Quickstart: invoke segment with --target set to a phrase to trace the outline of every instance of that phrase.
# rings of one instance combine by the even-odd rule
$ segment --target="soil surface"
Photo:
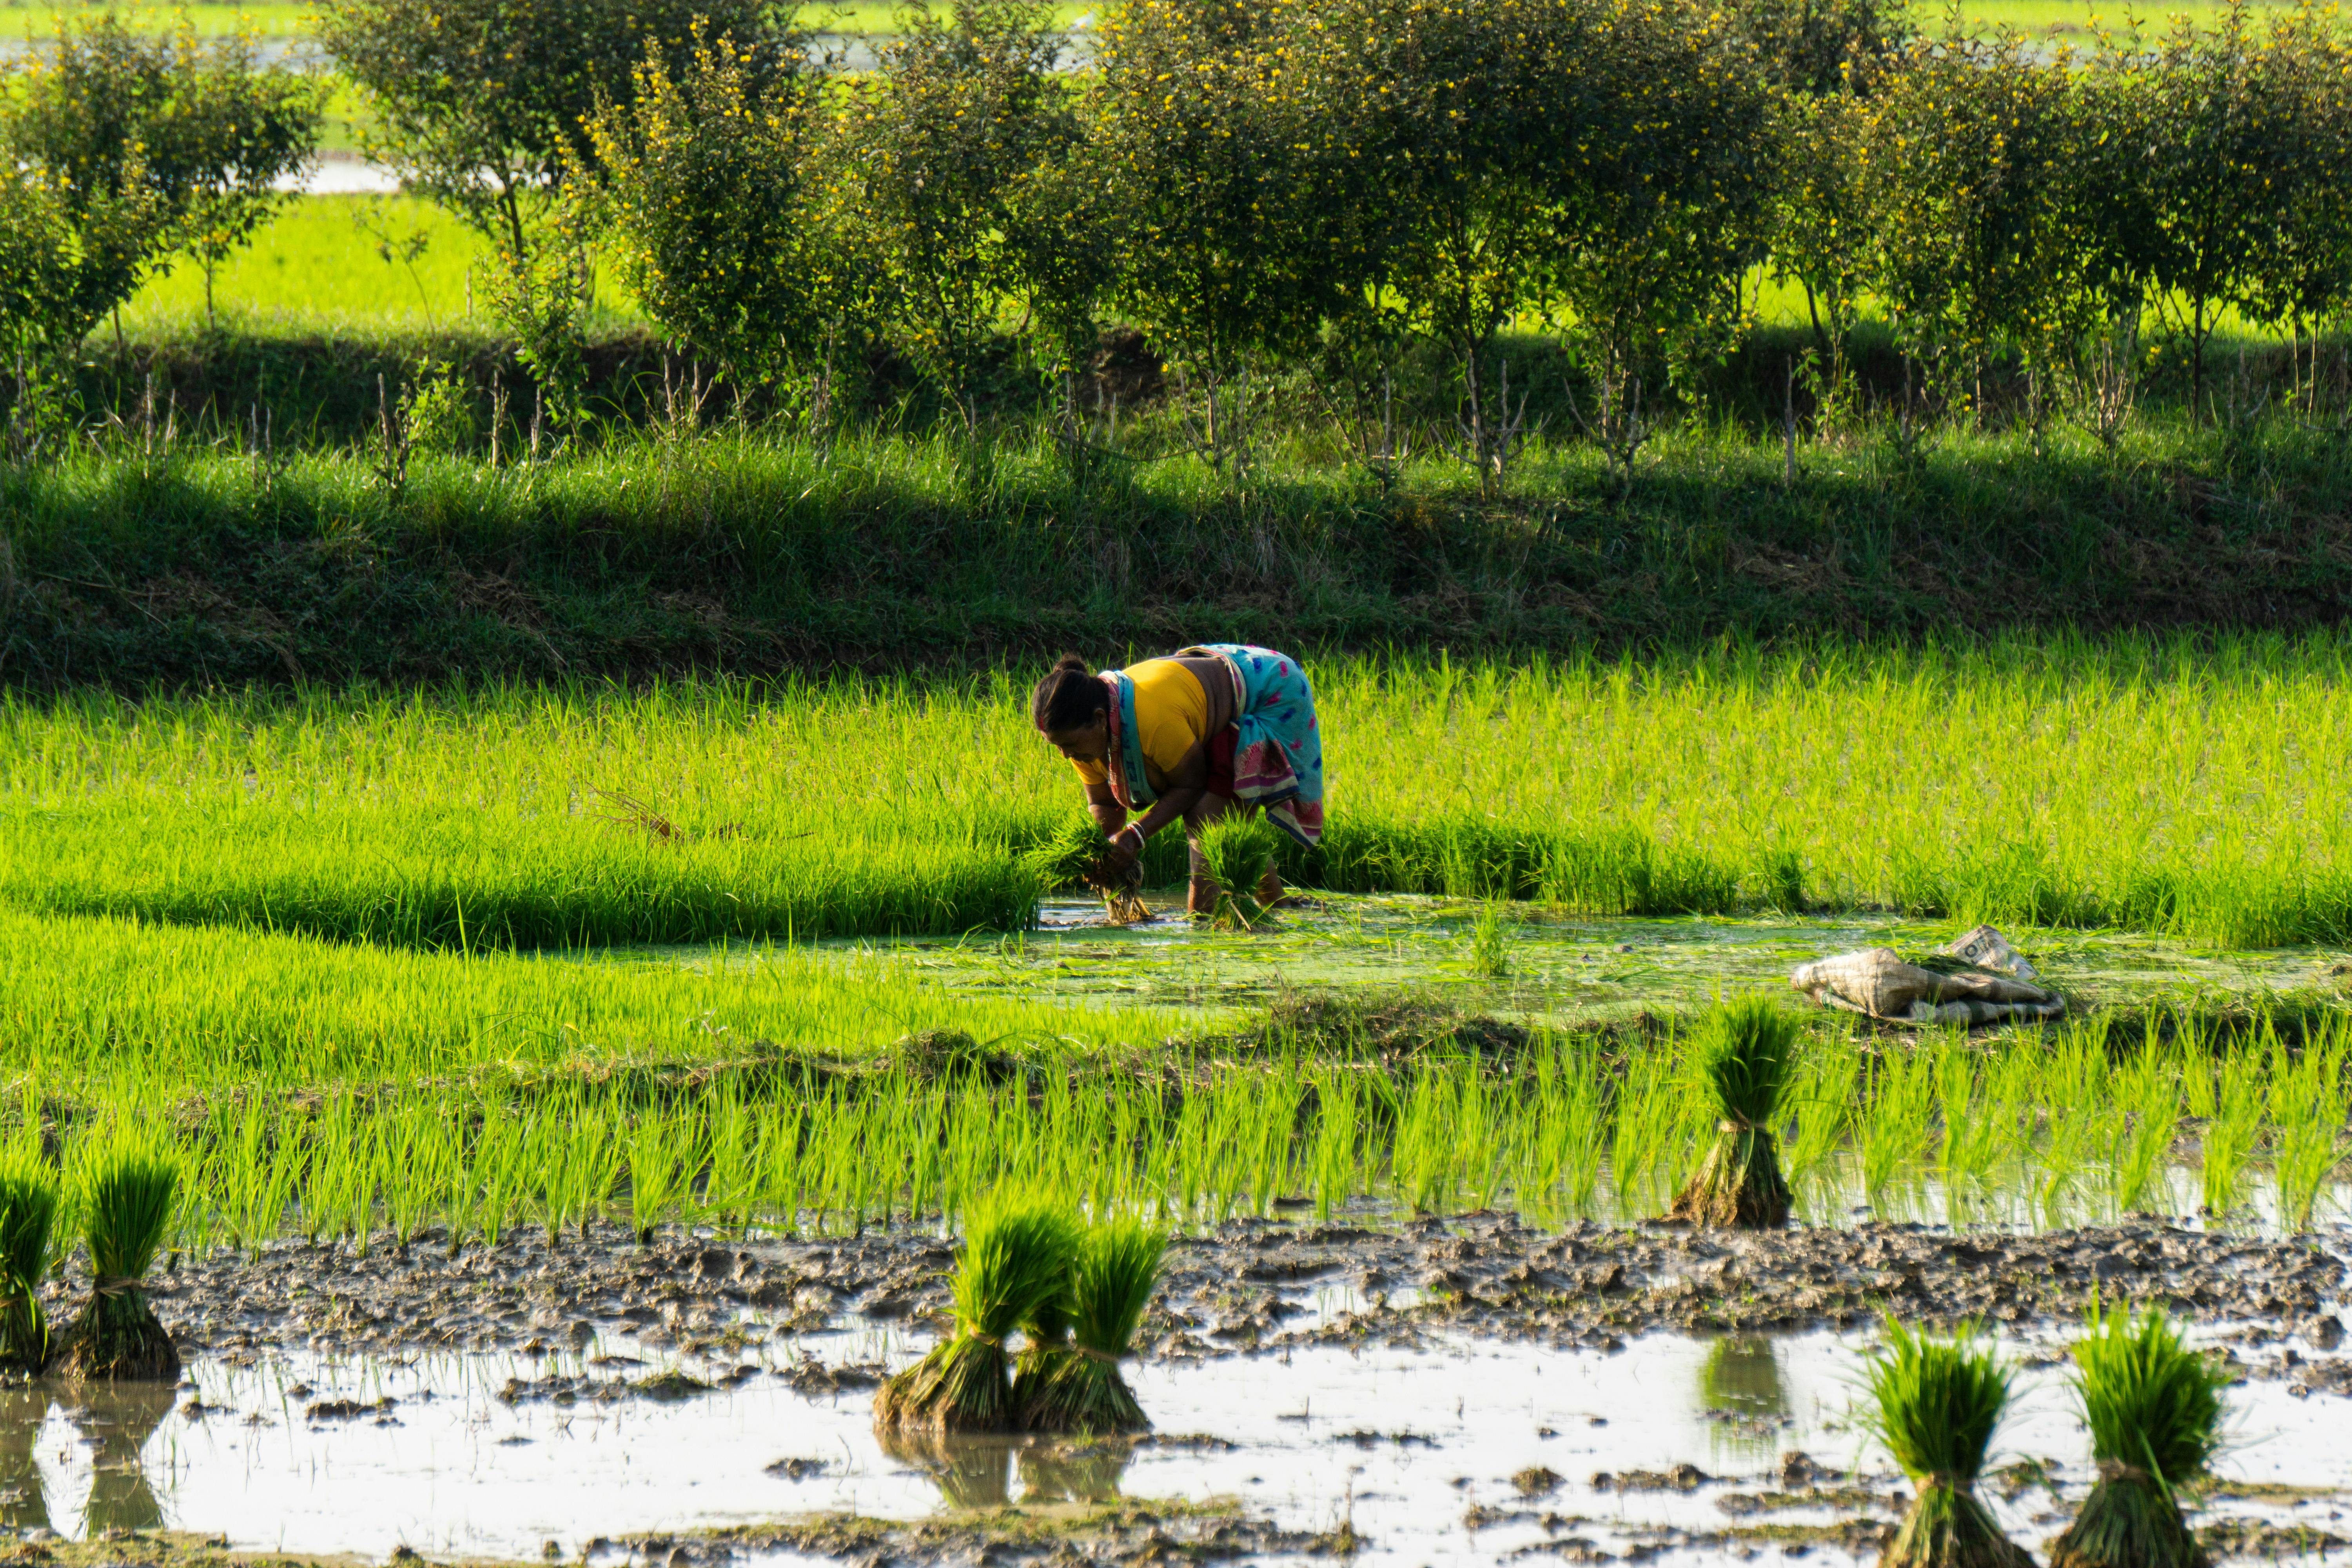
[[[1858,1324],[1885,1308],[1915,1322],[1979,1318],[2011,1326],[2078,1316],[2093,1298],[2158,1302],[2200,1323],[2239,1325],[2228,1337],[2251,1374],[2287,1376],[2313,1393],[2352,1394],[2352,1337],[2341,1311],[2352,1239],[2343,1229],[2287,1242],[2133,1224],[2025,1237],[1945,1232],[1894,1224],[1764,1234],[1578,1224],[1563,1231],[1534,1230],[1504,1215],[1476,1214],[1399,1226],[1244,1219],[1171,1245],[1166,1279],[1136,1347],[1146,1357],[1197,1359],[1303,1343],[1407,1342],[1444,1331],[1501,1336],[1608,1351],[1645,1330],[1759,1331]],[[301,1346],[323,1350],[586,1349],[623,1336],[640,1346],[740,1363],[773,1341],[860,1321],[944,1328],[953,1247],[935,1237],[901,1233],[818,1240],[730,1239],[666,1230],[645,1244],[615,1226],[551,1249],[539,1231],[456,1253],[429,1234],[408,1246],[281,1243],[259,1255],[177,1259],[150,1279],[152,1305],[183,1350],[233,1354]],[[867,1384],[878,1370],[799,1362],[783,1373],[813,1394]],[[64,1313],[87,1294],[79,1259],[47,1290]]]

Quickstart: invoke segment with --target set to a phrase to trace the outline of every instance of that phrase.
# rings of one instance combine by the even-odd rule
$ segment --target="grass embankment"
[[[1340,889],[1543,899],[1572,912],[1661,913],[1874,905],[1966,921],[2135,927],[2233,947],[2344,940],[2352,928],[2352,822],[2331,782],[2352,741],[2341,692],[2352,672],[2352,638],[2306,637],[2041,639],[1923,651],[1853,646],[1520,665],[1336,658],[1313,664],[1328,754],[1330,829],[1319,854],[1286,853],[1286,879]],[[1029,728],[1026,671],[959,680],[892,678],[416,692],[320,689],[131,700],[97,691],[7,701],[0,720],[0,900],[34,910],[123,915],[451,948],[957,931],[1025,924],[1037,884],[1020,858],[1077,810],[1076,781]],[[1182,877],[1181,836],[1155,839],[1145,869],[1155,885]]]
[[[2352,464],[2334,440],[2280,419],[2244,439],[2175,425],[2137,437],[2119,464],[2063,439],[2037,459],[2021,435],[1951,439],[1909,475],[1873,444],[1805,450],[1792,487],[1773,442],[1695,429],[1662,441],[1626,496],[1583,447],[1534,452],[1501,501],[1482,504],[1457,467],[1417,462],[1388,498],[1353,468],[1275,463],[1254,495],[1236,500],[1191,460],[1132,467],[1092,492],[1075,491],[1044,443],[1002,452],[986,493],[970,492],[950,444],[882,437],[844,440],[827,455],[765,437],[718,438],[672,452],[641,439],[544,468],[417,458],[395,498],[365,454],[296,456],[277,471],[226,447],[0,470],[7,616],[0,679],[32,685],[646,673],[704,667],[754,672],[838,661],[967,664],[1108,637],[1150,646],[1217,633],[1289,647],[1525,648],[1698,641],[1723,634],[1899,636],[2052,626],[2299,627],[2338,623],[2352,597]],[[337,384],[372,407],[375,383],[361,353]]]

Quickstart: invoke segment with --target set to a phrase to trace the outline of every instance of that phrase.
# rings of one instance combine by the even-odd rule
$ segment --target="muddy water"
[[[1875,1552],[1868,1527],[1898,1515],[1906,1489],[1853,1426],[1851,1405],[1866,1336],[1639,1337],[1612,1354],[1463,1339],[1408,1349],[1303,1348],[1204,1365],[1136,1365],[1131,1379],[1160,1435],[1137,1446],[988,1443],[894,1455],[875,1438],[865,1392],[805,1399],[774,1371],[804,1353],[839,1363],[906,1363],[927,1342],[845,1331],[814,1334],[733,1372],[730,1385],[669,1399],[596,1396],[648,1373],[619,1342],[587,1359],[442,1354],[402,1360],[330,1360],[298,1352],[247,1364],[201,1358],[184,1389],[82,1395],[17,1390],[0,1402],[0,1523],[76,1535],[163,1525],[293,1552],[596,1557],[625,1552],[626,1539],[816,1513],[908,1520],[971,1510],[1112,1499],[1225,1500],[1241,1514],[1303,1531],[1350,1524],[1379,1562],[1482,1563],[1574,1543],[1711,1562],[1741,1544],[1807,1544]],[[2352,1405],[2270,1381],[2231,1390],[2234,1442],[2205,1515],[2351,1536],[2352,1446],[2342,1442]],[[2051,1480],[1992,1500],[2013,1535],[2036,1543],[2061,1529],[2092,1479],[2050,1337],[2009,1342],[2029,1365],[2002,1460],[2044,1461]],[[565,1402],[512,1389],[552,1373],[584,1379]]]
[[[1035,932],[908,942],[837,941],[818,945],[846,959],[885,953],[954,993],[1214,1008],[1259,1005],[1289,988],[1425,989],[1474,1012],[1552,1022],[1592,1022],[1704,1004],[1726,990],[1783,984],[1795,965],[1830,954],[1884,944],[1906,952],[1932,950],[1959,932],[1958,924],[1879,916],[1637,919],[1553,919],[1533,906],[1518,906],[1505,931],[1506,974],[1495,979],[1478,973],[1471,951],[1475,906],[1430,898],[1319,896],[1312,908],[1283,910],[1267,927],[1247,934],[1202,931],[1165,902],[1159,920],[1125,929],[1105,925],[1097,903],[1051,900]],[[2200,1001],[2343,987],[2343,951],[2311,947],[2223,952],[2137,933],[2022,929],[2010,933],[2048,980],[2087,1006]],[[708,964],[715,960],[708,948],[613,948],[589,961]],[[757,956],[737,952],[726,962],[756,964]]]

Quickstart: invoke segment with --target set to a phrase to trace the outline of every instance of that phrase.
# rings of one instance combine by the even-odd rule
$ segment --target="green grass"
[[[596,1221],[796,1231],[940,1220],[1004,1184],[1185,1226],[1304,1201],[1328,1214],[1362,1200],[1427,1213],[1507,1207],[1535,1222],[1650,1215],[1717,1139],[1717,1110],[1689,1094],[1696,1040],[1539,1031],[1510,1056],[1493,1059],[1444,1037],[1410,1055],[1384,1054],[1341,1016],[1309,1034],[1271,1028],[1253,1045],[1220,1032],[1234,1021],[947,999],[897,965],[719,952],[702,968],[373,949],[283,937],[5,914],[0,983],[0,1139],[53,1127],[75,1166],[91,1129],[136,1123],[163,1131],[188,1174],[173,1219],[174,1246],[253,1250],[281,1233],[405,1242],[436,1225],[459,1247],[531,1226],[562,1237]],[[1796,1107],[1815,1129],[1799,1193],[1809,1221],[1837,1224],[1865,1193],[1883,1215],[1921,1207],[1941,1146],[1916,1106],[1948,1055],[1931,1040],[1906,1072],[1901,1045],[1868,1047],[1831,1023],[1803,1043]],[[2104,1127],[2126,1103],[2095,1023],[1996,1040],[1980,1064],[1995,1102],[2042,1109],[1955,1222],[2063,1226],[2118,1216],[2110,1186],[2070,1182],[2062,1107]],[[2267,1056],[2234,1037],[2179,1047],[2190,1068],[2254,1073],[2272,1114],[2243,1129],[2240,1184],[2263,1196],[2290,1176],[2296,1148],[2341,1132],[2342,1070],[2352,1027],[2340,1015],[2306,1024],[2299,1046]],[[2334,1216],[2336,1194],[2321,1184],[2284,1215],[2289,1233]],[[1896,1156],[1869,1169],[1871,1130],[1892,1119],[1913,1128]],[[890,1048],[905,1033],[961,1038],[961,1054]],[[2333,1094],[2336,1125],[2310,1105]]]
[[[316,195],[297,198],[221,268],[215,280],[215,305],[224,329],[252,334],[394,327],[447,330],[485,324],[469,311],[468,271],[486,253],[480,238],[429,203],[404,196]],[[204,321],[204,280],[201,268],[182,258],[167,272],[152,277],[123,310],[125,327],[150,331]]]
[[[468,308],[467,271],[488,255],[483,240],[430,203],[402,195],[319,195],[295,198],[226,265],[215,279],[215,307],[225,325],[240,331],[267,334],[297,327],[331,327],[349,331],[488,326],[486,318]],[[204,321],[202,273],[184,259],[149,281],[122,310],[127,328],[164,334]],[[1759,328],[1804,327],[1811,318],[1801,286],[1759,265],[1745,284]],[[333,77],[320,146],[335,153],[350,153],[373,113],[364,95],[341,77]],[[643,321],[635,302],[605,267],[598,270],[596,311],[614,321]],[[1542,319],[1531,315],[1517,323],[1528,342],[1519,357],[1554,370]],[[2278,333],[2226,310],[2217,321],[2221,332],[2258,344],[2282,341]],[[1011,328],[1020,312],[1009,305],[1003,324]],[[404,247],[413,239],[423,242],[413,256]]]

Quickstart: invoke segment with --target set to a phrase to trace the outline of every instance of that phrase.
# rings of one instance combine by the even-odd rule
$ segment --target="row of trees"
[[[2101,33],[2080,50],[2010,37],[1915,36],[1874,0],[1750,0],[1729,11],[1671,0],[1121,0],[1074,47],[1028,0],[968,0],[913,12],[867,69],[845,70],[761,0],[344,0],[324,13],[323,43],[378,106],[373,153],[486,237],[494,258],[487,293],[563,427],[581,388],[580,321],[595,258],[614,266],[660,330],[746,385],[780,387],[822,424],[838,374],[878,335],[915,363],[976,435],[986,378],[1012,347],[1067,393],[1107,319],[1139,324],[1170,360],[1204,455],[1228,474],[1249,468],[1255,392],[1274,367],[1310,359],[1370,459],[1396,450],[1389,385],[1402,354],[1433,346],[1458,379],[1455,446],[1487,482],[1500,481],[1527,427],[1499,340],[1513,323],[1549,322],[1581,360],[1585,430],[1629,467],[1664,405],[1739,340],[1767,277],[1799,286],[1813,319],[1812,396],[1829,419],[1858,413],[1845,345],[1866,304],[1891,322],[1916,378],[1903,407],[1980,407],[1984,367],[1999,354],[2022,360],[2036,424],[2068,407],[2109,435],[2126,409],[2150,314],[2185,348],[2202,400],[2208,341],[2230,310],[2314,338],[2352,304],[2352,50],[2332,20],[2231,6],[2213,26]],[[165,130],[206,96],[191,86],[125,99],[71,85],[133,47],[100,26],[37,76],[12,122],[13,184],[0,184],[0,320],[38,319],[21,300],[46,289],[75,296],[36,337],[51,348],[89,330],[164,247],[233,244],[316,120],[299,80],[176,45],[143,68],[183,84],[207,68],[252,151],[188,155]],[[1067,445],[1087,447],[1066,395]]]

